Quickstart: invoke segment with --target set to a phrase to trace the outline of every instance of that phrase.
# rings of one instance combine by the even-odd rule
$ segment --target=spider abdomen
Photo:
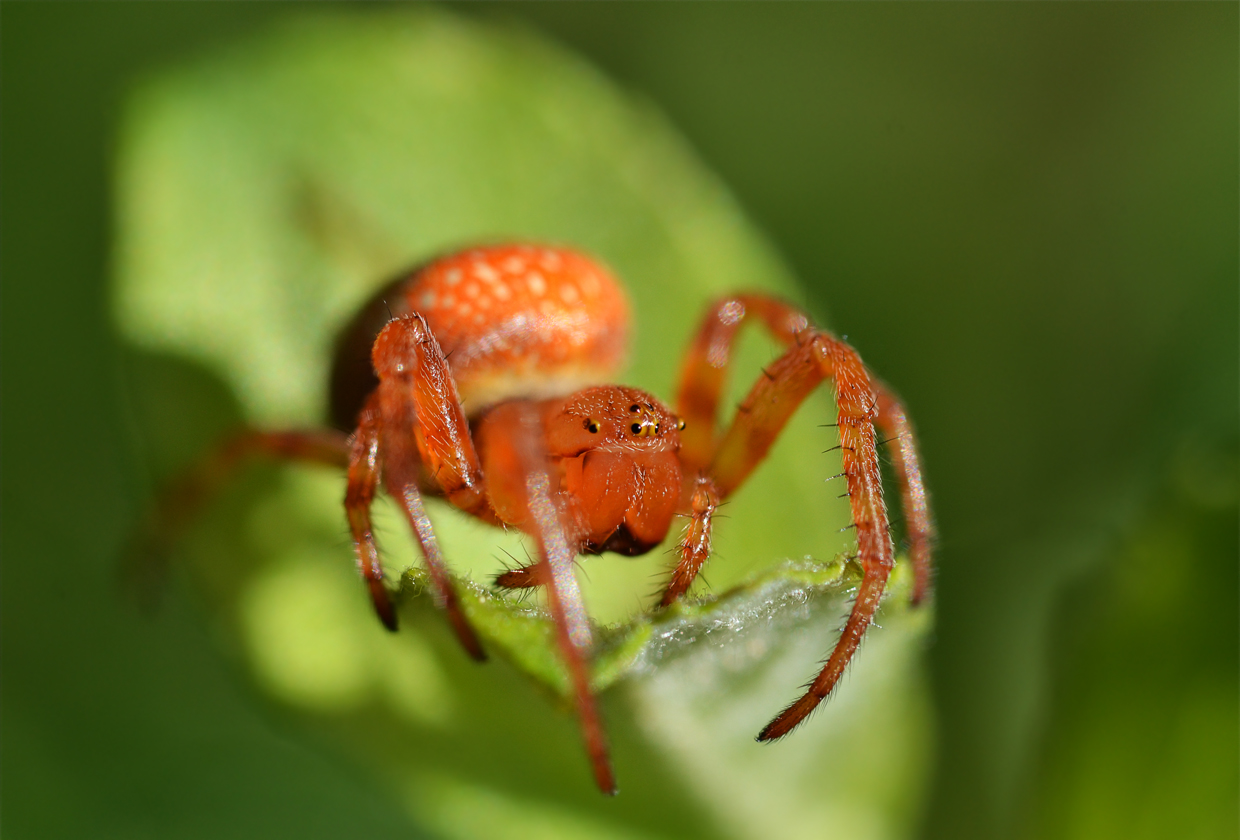
[[[624,361],[629,333],[629,303],[623,290],[607,269],[577,251],[549,246],[507,245],[475,248],[437,259],[383,289],[341,335],[332,378],[332,416],[339,428],[351,428],[363,401],[376,384],[369,353],[375,338],[387,320],[415,311],[421,314],[443,350],[466,412],[472,417],[485,407],[512,397],[539,398],[569,393],[589,384],[613,379]]]

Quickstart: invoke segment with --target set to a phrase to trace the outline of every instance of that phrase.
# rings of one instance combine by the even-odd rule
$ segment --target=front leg
[[[398,501],[405,518],[419,545],[426,564],[438,605],[443,609],[459,641],[470,657],[478,661],[484,661],[487,657],[476,634],[465,615],[425,509],[423,501],[413,476],[398,470],[392,470],[385,477],[385,486],[390,496]]]
[[[709,469],[722,441],[718,429],[718,414],[736,339],[742,327],[755,320],[766,327],[774,339],[787,346],[795,345],[799,335],[809,327],[810,321],[805,313],[779,300],[761,294],[744,294],[718,301],[707,312],[685,355],[676,400],[676,411],[683,422],[680,456],[685,482],[681,505],[688,508],[688,521],[679,544],[680,558],[660,599],[660,606],[666,607],[687,592],[711,554],[714,512],[731,490],[720,490]],[[755,466],[761,459],[761,454],[752,462]]]
[[[415,464],[421,463],[450,503],[461,510],[489,519],[481,468],[457,389],[442,349],[422,316],[414,313],[391,320],[377,336],[371,359],[379,377],[378,404],[392,449],[387,461],[412,476],[416,475]]]
[[[416,313],[389,321],[376,339],[372,357],[380,382],[363,412],[363,429],[368,422],[381,429],[384,451],[382,457],[384,484],[390,495],[397,500],[420,547],[437,600],[466,651],[476,660],[486,659],[481,644],[463,612],[418,489],[419,476],[425,469],[450,503],[466,511],[492,520],[483,489],[482,473],[457,391],[441,348],[421,316]]]
[[[660,599],[660,607],[668,607],[689,589],[711,553],[712,543],[713,516],[721,501],[720,492],[714,481],[709,475],[699,474],[691,490],[689,519],[678,547],[681,556]]]
[[[684,360],[677,397],[677,411],[687,424],[682,434],[682,458],[686,479],[692,480],[715,461],[724,442],[717,430],[718,411],[736,338],[746,323],[759,323],[772,338],[789,349],[798,346],[807,335],[816,333],[806,312],[765,294],[749,293],[723,299],[711,306],[689,347]],[[900,493],[915,580],[911,602],[920,604],[929,593],[935,532],[914,433],[901,402],[884,384],[871,378],[877,416],[873,420],[893,444],[891,451]],[[674,599],[673,586],[683,591],[705,559],[701,547],[709,554],[709,517],[702,517],[696,505],[682,544],[682,558],[663,601]],[[760,454],[737,451],[727,457],[756,466],[770,444],[762,443]],[[694,497],[695,488],[690,484],[683,495],[687,503]],[[776,376],[773,365],[763,372],[769,382]],[[724,490],[721,497],[726,497],[732,490]]]
[[[534,537],[539,558],[534,564],[508,572],[510,583],[518,587],[544,585],[560,653],[567,671],[585,745],[597,785],[605,794],[616,794],[616,785],[603,726],[589,679],[589,662],[592,651],[592,634],[579,583],[576,578],[574,562],[578,547],[566,524],[568,518],[558,494],[554,493],[545,447],[542,421],[536,407],[524,402],[509,402],[492,409],[479,424],[477,431],[479,447],[484,459],[488,498],[499,517]]]
[[[740,407],[735,421],[722,440],[710,471],[725,498],[743,483],[763,458],[796,409],[813,390],[826,379],[833,379],[835,384],[840,443],[863,577],[851,612],[835,648],[805,694],[767,725],[757,737],[761,741],[776,739],[790,732],[831,692],[852,657],[875,614],[894,561],[883,494],[874,423],[878,413],[878,399],[863,363],[851,347],[826,333],[806,329],[798,343],[764,372]]]
[[[810,325],[808,315],[779,300],[760,294],[743,294],[721,300],[712,306],[704,318],[685,355],[677,394],[676,411],[686,424],[681,436],[682,443],[681,454],[686,476],[695,475],[709,465],[715,456],[719,442],[718,415],[735,341],[742,327],[755,321],[765,326],[773,338],[786,347],[795,345],[798,335]]]

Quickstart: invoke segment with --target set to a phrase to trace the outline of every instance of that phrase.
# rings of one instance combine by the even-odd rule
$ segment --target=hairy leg
[[[414,313],[391,320],[376,337],[372,358],[380,383],[376,391],[385,434],[393,437],[392,445],[399,450],[388,455],[387,461],[412,474],[415,462],[421,464],[450,503],[461,510],[488,518],[489,507],[485,495],[481,468],[458,392],[442,349],[420,314]]]
[[[528,565],[510,569],[496,576],[494,583],[501,588],[510,589],[528,589],[546,585],[550,580],[547,567],[540,562],[536,562]]]
[[[892,458],[901,494],[910,555],[914,572],[914,586],[911,600],[914,605],[921,604],[929,593],[931,578],[931,556],[936,535],[922,473],[919,452],[914,431],[901,402],[882,382],[871,380],[877,395],[878,414],[875,422],[893,445]]]
[[[780,301],[762,295],[750,294],[719,300],[707,313],[685,355],[676,402],[676,410],[683,422],[680,454],[685,484],[682,493],[682,508],[687,509],[689,519],[679,544],[680,558],[660,599],[660,606],[668,606],[688,590],[711,553],[713,515],[727,492],[720,492],[708,470],[719,447],[718,414],[735,340],[741,327],[757,316],[777,340],[785,344],[795,343],[797,336],[810,325],[808,316]]]
[[[604,731],[589,677],[592,635],[574,565],[577,548],[566,531],[566,515],[553,493],[543,441],[542,422],[536,407],[524,402],[509,402],[496,407],[478,425],[477,436],[484,459],[488,498],[503,520],[515,524],[535,539],[539,560],[532,565],[508,573],[525,586],[545,584],[549,610],[555,626],[556,640],[565,664],[587,752],[598,788],[609,795],[617,792]]]
[[[777,341],[786,346],[794,345],[798,335],[811,325],[806,313],[773,298],[757,294],[744,294],[720,300],[710,308],[684,356],[675,409],[686,425],[681,432],[681,456],[686,475],[694,475],[709,466],[714,457],[719,440],[718,413],[736,338],[741,328],[757,317]]]
[[[689,519],[679,545],[680,558],[660,599],[660,607],[667,607],[686,592],[692,584],[711,553],[713,516],[721,500],[720,493],[713,480],[707,475],[699,474],[695,481],[690,499]]]
[[[389,594],[383,582],[383,572],[374,538],[370,512],[381,475],[383,462],[379,417],[372,398],[360,414],[358,427],[350,449],[344,505],[353,541],[359,569],[370,595],[377,614],[384,626],[391,631],[397,630],[397,620]]]
[[[873,422],[878,413],[877,400],[865,367],[852,347],[825,333],[806,329],[795,345],[765,371],[738,410],[736,419],[719,446],[711,471],[724,498],[740,486],[766,455],[767,451],[800,404],[823,380],[832,379],[835,385],[842,459],[858,543],[858,558],[863,570],[863,579],[845,628],[827,662],[806,693],[768,725],[759,735],[759,740],[775,739],[790,732],[829,694],[855,652],[876,611],[893,563],[893,551],[889,533]]]
[[[793,412],[817,385],[827,378],[835,380],[842,456],[864,576],[846,626],[829,659],[804,695],[761,731],[759,741],[781,737],[801,722],[834,687],[873,618],[893,562],[873,424],[898,441],[894,460],[908,527],[915,574],[914,603],[921,602],[928,590],[933,529],[915,439],[902,406],[886,387],[873,381],[854,351],[843,342],[811,327],[807,315],[794,307],[765,295],[751,294],[721,300],[708,313],[686,356],[678,396],[678,412],[688,425],[681,439],[687,441],[687,467],[700,469],[706,464],[722,500],[740,486],[763,458]],[[736,335],[743,324],[756,318],[774,338],[789,348],[782,358],[767,368],[739,409],[735,421],[721,439],[716,431],[717,416]],[[672,579],[683,592],[702,560],[685,554]],[[709,518],[693,517],[686,534],[709,533]]]
[[[486,655],[476,634],[465,615],[458,596],[447,571],[447,567],[433,530],[415,481],[411,476],[404,475],[397,469],[385,474],[385,486],[389,494],[398,501],[409,525],[417,540],[426,564],[438,605],[443,609],[458,639],[468,654],[475,660],[482,661],[486,659]]]
[[[419,476],[424,469],[454,507],[489,518],[490,509],[483,487],[482,472],[457,391],[440,346],[420,315],[414,314],[391,320],[378,335],[372,355],[380,383],[362,413],[363,425],[368,421],[377,426],[384,448],[382,460],[385,488],[398,503],[421,549],[436,597],[463,647],[476,660],[486,659],[480,643],[464,614],[418,489]]]
[[[695,481],[714,460],[722,440],[717,428],[719,408],[737,334],[746,323],[758,322],[776,341],[793,348],[813,331],[807,314],[795,307],[765,294],[741,294],[718,301],[707,313],[685,356],[677,398],[677,411],[687,426],[682,432],[682,462],[685,467],[686,485],[683,500],[693,514],[681,546],[681,560],[671,579],[678,592],[685,591],[709,554],[710,516],[692,503],[697,491]],[[886,436],[898,442],[892,452],[906,523],[915,575],[913,603],[920,603],[928,593],[934,532],[916,441],[902,405],[888,387],[871,378],[878,411],[875,421]],[[763,373],[769,380],[776,374],[772,366]],[[677,597],[669,591],[664,594],[664,604]],[[725,498],[732,490],[724,489],[720,498]]]

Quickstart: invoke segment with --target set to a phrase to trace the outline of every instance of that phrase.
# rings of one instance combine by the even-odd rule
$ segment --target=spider
[[[641,555],[662,543],[679,513],[687,517],[676,563],[658,604],[665,608],[686,593],[711,553],[712,516],[754,471],[801,402],[826,379],[834,380],[842,461],[863,574],[847,623],[827,661],[801,697],[776,716],[756,737],[763,742],[787,736],[832,691],[871,623],[893,564],[893,547],[883,498],[875,426],[897,443],[891,454],[902,496],[914,573],[913,604],[928,596],[933,530],[914,437],[901,402],[868,371],[852,347],[813,324],[802,310],[760,292],[728,296],[709,307],[685,356],[674,410],[648,392],[610,384],[625,355],[630,316],[626,293],[597,261],[567,248],[517,244],[474,248],[437,259],[382,289],[345,329],[337,345],[330,386],[333,430],[250,431],[236,437],[212,458],[206,474],[217,479],[241,457],[262,453],[286,459],[333,464],[348,469],[344,505],[360,571],[381,623],[394,631],[398,621],[379,560],[370,517],[372,503],[381,486],[399,505],[420,547],[436,600],[468,655],[481,661],[486,655],[459,602],[422,500],[430,494],[491,525],[517,527],[533,541],[537,559],[494,579],[503,590],[543,588],[595,780],[605,794],[617,792],[604,731],[588,677],[592,632],[574,570],[577,554]],[[739,328],[754,321],[787,349],[760,376],[724,431],[717,430],[718,407]],[[174,507],[193,504],[184,492]]]

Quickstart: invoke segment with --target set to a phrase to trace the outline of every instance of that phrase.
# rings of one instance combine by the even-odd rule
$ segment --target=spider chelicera
[[[687,517],[677,562],[658,604],[667,607],[687,591],[711,552],[712,518],[718,506],[746,481],[804,399],[828,378],[834,382],[840,447],[863,575],[850,615],[831,655],[803,695],[772,720],[757,736],[763,742],[787,735],[832,691],[873,619],[894,561],[882,488],[875,425],[890,439],[914,570],[913,603],[928,595],[933,529],[914,436],[903,407],[889,389],[870,374],[852,347],[813,324],[803,311],[760,292],[729,296],[710,306],[684,359],[674,410],[643,390],[609,384],[624,357],[630,316],[626,294],[598,262],[566,248],[518,244],[471,249],[438,259],[381,290],[341,335],[331,379],[333,430],[243,433],[211,458],[205,474],[219,478],[241,457],[256,453],[347,468],[345,508],[361,573],[381,622],[394,631],[397,621],[372,532],[370,508],[380,486],[398,503],[420,547],[437,600],[466,651],[480,661],[486,654],[461,608],[422,500],[429,493],[490,524],[514,526],[533,538],[535,562],[500,574],[494,582],[504,589],[544,588],[596,783],[607,794],[616,790],[604,732],[588,677],[592,633],[573,565],[578,554],[643,554],[663,542],[677,513]],[[756,322],[787,349],[763,371],[725,430],[717,427],[719,407],[736,335],[748,322]],[[171,507],[193,506],[183,492]]]

